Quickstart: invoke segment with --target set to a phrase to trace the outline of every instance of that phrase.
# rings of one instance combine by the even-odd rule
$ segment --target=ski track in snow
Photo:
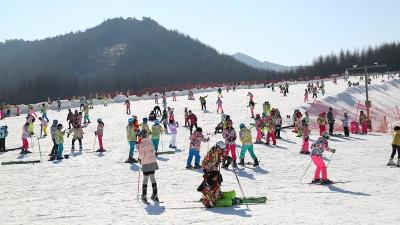
[[[93,149],[95,122],[84,129],[83,150],[81,154],[77,151],[61,162],[47,162],[48,156],[52,145],[50,137],[40,140],[43,160],[42,164],[8,165],[0,166],[0,224],[131,224],[140,222],[146,224],[291,224],[399,224],[400,201],[398,196],[400,168],[391,168],[386,166],[391,150],[391,136],[385,134],[353,135],[349,138],[333,137],[329,142],[331,147],[338,149],[328,167],[328,177],[334,181],[349,181],[328,186],[310,185],[316,167],[312,163],[302,182],[300,179],[310,161],[309,156],[300,155],[301,138],[297,138],[289,129],[281,135],[288,141],[278,140],[278,147],[255,145],[255,152],[260,161],[260,168],[247,167],[237,172],[246,196],[268,196],[267,204],[208,209],[203,208],[171,209],[177,207],[202,207],[201,203],[194,202],[202,196],[195,190],[202,180],[202,172],[185,170],[189,141],[189,130],[181,126],[178,130],[177,146],[180,150],[176,154],[158,156],[159,169],[156,173],[160,200],[165,203],[145,206],[137,200],[137,181],[139,168],[137,164],[116,163],[126,160],[128,153],[128,145],[125,132],[128,116],[124,112],[124,104],[120,104],[98,105],[90,113],[92,122],[101,117],[105,123],[104,144],[107,151],[103,154],[86,152]],[[183,110],[186,105],[198,116],[198,123],[203,129],[203,133],[212,133],[220,118],[216,111],[216,92],[195,94],[196,101],[188,101],[186,96],[177,97],[177,102],[172,102],[172,98],[168,98],[168,105],[175,108],[175,118],[183,126]],[[269,100],[272,106],[280,109],[283,117],[295,109],[307,105],[302,103],[305,84],[290,85],[288,97],[268,89],[252,89],[256,106],[256,112],[260,112],[264,101]],[[254,123],[249,117],[247,89],[243,89],[223,94],[223,105],[225,112],[231,115],[236,131],[240,122]],[[382,83],[374,79],[370,94],[373,103],[391,107],[400,102],[399,80]],[[338,106],[344,103],[331,100],[344,95],[362,99],[364,94],[359,87],[348,89],[344,80],[338,80],[338,86],[326,81],[326,95],[323,100]],[[25,116],[2,119],[0,124],[9,126],[9,136],[6,140],[7,149],[21,146],[20,135]],[[148,114],[154,106],[154,100],[131,101],[132,112],[140,119]],[[241,193],[231,169],[222,170],[223,179],[222,190],[235,190],[240,197]],[[56,111],[48,110],[49,119],[57,119],[66,125],[67,110]],[[0,162],[19,160],[19,150],[0,154]],[[210,113],[202,113],[198,99],[199,95],[208,95],[207,103]],[[22,160],[40,160],[36,139],[31,153]],[[211,136],[210,144],[202,143],[201,156],[216,140],[222,140],[220,135]],[[170,135],[164,135],[159,149],[168,150]],[[65,138],[64,153],[69,153],[72,138]],[[330,159],[330,153],[324,153],[325,159]],[[317,140],[315,131],[310,139]],[[39,127],[36,122],[35,129],[39,134]],[[148,199],[152,191],[148,188]],[[251,159],[247,153],[246,162]],[[253,128],[253,141],[256,132]]]

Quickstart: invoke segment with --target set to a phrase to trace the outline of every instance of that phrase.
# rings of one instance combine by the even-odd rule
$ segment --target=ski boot
[[[172,143],[171,145],[170,143],[169,148],[173,148]]]
[[[137,163],[137,159],[136,161],[132,156],[128,156],[130,157],[124,162],[129,163]]]
[[[315,179],[310,182],[313,184],[321,183],[321,179]]]
[[[235,159],[232,163],[232,167],[235,168],[237,168],[237,164]]]
[[[393,158],[390,158],[388,164],[387,162],[387,166],[395,166],[396,165],[394,161],[393,162]]]
[[[225,169],[227,169],[231,163],[232,162],[232,158],[228,156],[226,160],[223,161],[222,167]]]
[[[79,147],[79,151],[82,151],[83,149],[81,144]]]
[[[256,140],[255,144],[262,144],[264,143],[260,140]]]
[[[257,158],[255,158],[254,161],[253,167],[258,167],[259,166],[259,162]]]
[[[239,164],[240,166],[244,166],[244,158],[241,158]]]
[[[322,180],[321,184],[324,185],[332,184],[333,182],[331,180],[327,179],[326,180]]]
[[[156,183],[152,183],[153,192],[151,196],[151,200],[156,201],[154,202],[159,202],[159,199],[157,193],[157,185]]]
[[[201,167],[201,166],[197,164],[192,168],[196,169],[200,169]]]
[[[71,148],[71,151],[74,151],[75,149],[75,147],[73,145]]]
[[[142,190],[141,201],[146,204],[150,204],[149,203],[147,200],[147,196],[146,198],[147,194],[147,185],[145,184],[142,185]]]

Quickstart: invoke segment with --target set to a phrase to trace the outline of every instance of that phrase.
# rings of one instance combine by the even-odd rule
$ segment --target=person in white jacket
[[[159,169],[156,159],[155,152],[153,145],[145,129],[144,129],[138,134],[139,138],[138,143],[138,147],[139,161],[142,166],[143,175],[142,194],[141,198],[144,203],[148,203],[147,200],[147,184],[150,177],[152,185],[153,192],[151,196],[151,200],[158,202],[159,201],[157,193],[157,184],[155,178],[155,170]]]

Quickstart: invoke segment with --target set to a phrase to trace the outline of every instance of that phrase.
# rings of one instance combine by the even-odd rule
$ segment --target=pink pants
[[[327,169],[325,164],[324,161],[321,156],[313,155],[315,156],[311,156],[311,158],[313,162],[316,166],[317,167],[315,172],[314,179],[320,179],[320,174],[322,170],[322,178],[323,180],[327,180]]]
[[[304,98],[304,102],[308,102],[308,95],[305,95]]]
[[[309,141],[303,140],[303,142],[301,150],[303,153],[309,152]]]
[[[29,146],[28,140],[26,138],[22,138],[22,149],[23,149],[27,150]]]
[[[321,137],[322,135],[326,130],[326,125],[325,124],[323,125],[319,125],[320,135]]]
[[[173,101],[176,101],[176,96],[173,96]]]
[[[361,124],[362,128],[362,133],[363,133],[367,134],[368,130],[368,123],[366,122],[364,122]]]
[[[259,140],[263,139],[262,138],[262,133],[260,128],[257,128],[257,135],[256,139]]]
[[[103,150],[103,144],[102,139],[102,135],[97,135],[98,137],[99,145],[99,149]]]
[[[236,150],[236,145],[234,144],[228,144],[226,145],[226,149],[224,153],[227,157],[229,154],[229,150],[231,153],[233,161],[236,161],[236,153],[235,148]]]
[[[274,130],[273,132],[268,132],[267,134],[266,143],[269,144],[270,142],[271,137],[272,139],[273,145],[276,145],[276,138]]]
[[[223,114],[222,104],[218,104],[217,110],[217,114],[218,113],[220,109]]]

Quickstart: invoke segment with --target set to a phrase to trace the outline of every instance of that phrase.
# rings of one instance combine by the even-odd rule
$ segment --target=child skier
[[[254,112],[255,104],[253,100],[251,100],[248,105],[247,107],[250,107],[251,114],[251,118],[254,118]]]
[[[126,107],[126,114],[130,115],[131,113],[130,107],[130,103],[129,99],[127,99],[124,104]]]
[[[173,92],[172,93],[173,100],[171,101],[177,101],[176,98],[176,94],[177,93]]]
[[[137,143],[137,133],[135,129],[134,128],[134,118],[129,118],[128,120],[128,124],[126,127],[127,138],[130,148],[129,152],[129,156],[127,160],[125,161],[128,163],[135,163],[137,162],[133,157],[134,152],[136,143]]]
[[[197,123],[197,117],[194,113],[193,114],[191,110],[189,110],[189,114],[188,119],[190,127],[190,135],[192,135],[193,126],[194,127],[197,129],[198,128]]]
[[[155,150],[155,154],[158,155],[158,149],[160,138],[161,134],[162,136],[163,129],[160,125],[160,123],[157,119],[151,129],[151,140],[153,144]]]
[[[189,127],[189,123],[188,119],[189,115],[189,112],[187,107],[185,107],[184,112],[185,126],[183,127]]]
[[[20,154],[27,154],[32,152],[28,151],[29,143],[28,144],[28,139],[30,136],[30,134],[28,130],[29,123],[28,122],[23,126],[22,133],[22,137],[21,135],[22,141],[22,152],[21,150]]]
[[[229,150],[231,152],[232,160],[232,165],[233,167],[237,167],[236,160],[236,146],[235,142],[237,138],[235,129],[232,127],[232,123],[233,124],[231,119],[228,119],[227,122],[227,128],[223,130],[222,135],[225,141],[226,146],[225,155],[227,158],[227,160],[224,160],[223,163],[222,167],[224,168],[228,168],[231,162],[230,163],[230,159],[228,159],[229,154]]]
[[[144,203],[148,203],[147,200],[147,184],[150,177],[153,193],[152,191],[151,199],[156,202],[160,201],[157,194],[157,185],[154,174],[155,174],[155,170],[159,169],[156,159],[155,153],[151,142],[146,130],[142,130],[138,135],[139,136],[138,147],[139,161],[142,166],[143,175],[142,194],[141,199]]]
[[[171,134],[171,139],[170,143],[169,148],[174,148],[174,149],[178,147],[176,147],[176,143],[177,129],[178,125],[174,120],[170,120],[168,126],[170,130]]]
[[[6,150],[5,144],[5,140],[8,135],[8,130],[7,126],[1,126],[0,129],[0,152],[5,152]]]
[[[275,111],[275,138],[277,139],[281,139],[280,132],[282,125],[282,119],[280,113],[280,112],[277,108]]]
[[[255,154],[254,153],[253,145],[252,141],[251,130],[247,128],[246,128],[244,123],[241,123],[240,126],[240,130],[239,134],[240,140],[242,143],[241,151],[239,156],[240,160],[239,165],[244,166],[244,158],[247,150],[248,152],[249,150],[250,155],[254,161],[253,167],[254,165],[254,167],[258,166],[259,163]]]
[[[311,183],[331,184],[332,182],[327,177],[327,168],[322,157],[324,151],[329,151],[333,153],[337,150],[329,148],[328,144],[329,134],[328,132],[324,132],[320,138],[314,143],[311,146],[312,151],[311,152],[311,159],[316,166],[317,167],[314,175],[314,179]],[[322,171],[322,179],[321,181],[320,174]]]
[[[154,97],[155,101],[155,104],[159,105],[157,104],[159,104],[158,99],[158,95],[156,93]]]
[[[58,149],[57,150],[57,158],[55,159],[59,160],[63,159],[63,155],[64,143],[64,136],[66,132],[65,130],[62,130],[63,126],[62,124],[58,124],[57,126],[57,130],[55,136],[55,141],[57,145]]]
[[[271,144],[270,143],[270,139],[272,139],[272,144],[275,145],[276,145],[275,127],[275,117],[274,119],[275,110],[271,110],[270,115],[265,118],[264,122],[267,129],[266,144],[267,145]]]
[[[75,150],[75,146],[74,144],[77,139],[79,143],[79,148],[80,152],[82,149],[82,145],[83,133],[84,133],[81,126],[80,127],[78,123],[74,123],[74,124],[72,129],[68,131],[67,136],[68,138],[70,134],[73,133],[73,135],[71,151],[73,151]]]
[[[41,111],[42,115],[42,118],[46,120],[48,123],[49,121],[49,120],[47,116],[47,108],[45,104],[46,103],[42,103]]]
[[[308,125],[305,119],[303,117],[302,122],[302,136],[303,142],[302,147],[300,153],[301,154],[305,154],[309,155],[310,154],[309,149],[309,135],[310,131],[308,127]]]
[[[50,160],[54,160],[57,156],[57,152],[58,146],[56,143],[55,137],[56,139],[56,134],[57,130],[58,122],[57,120],[53,120],[53,123],[50,129],[51,133],[51,137],[53,142],[53,147],[50,154],[48,155],[51,157]]]
[[[71,110],[72,109],[68,109],[69,113],[68,111],[67,118],[68,126],[69,128],[67,129],[71,129],[71,125],[73,125],[74,119],[74,115]]]
[[[168,133],[168,126],[167,128],[168,122],[168,114],[166,109],[164,109],[163,112],[162,116],[161,121],[163,124],[164,130],[167,135]]]
[[[41,127],[40,138],[45,137],[47,136],[47,132],[48,122],[41,117],[38,118],[41,123],[40,126]],[[42,135],[43,133],[43,137]]]
[[[195,132],[191,135],[190,140],[190,146],[186,169],[192,169],[192,168],[196,169],[200,168],[200,154],[201,142],[208,142],[209,140],[209,138],[206,139],[202,133],[202,129],[201,127],[197,127]],[[195,157],[195,165],[193,168],[192,163],[193,157]]]
[[[143,118],[142,120],[141,129],[142,131],[143,129],[147,131],[147,135],[150,135],[151,133],[151,131],[148,125],[148,120],[147,118]]]
[[[270,101],[265,101],[263,105],[263,113],[267,116],[269,116],[271,110],[271,106],[269,102]]]
[[[200,96],[199,98],[201,105],[201,107],[203,111],[207,111],[206,106],[206,99],[208,96],[209,95],[205,96]]]
[[[393,160],[397,150],[398,157],[397,166],[398,167],[400,167],[400,126],[395,126],[394,129],[392,144],[392,153],[391,155],[388,163],[387,166],[394,166],[396,165]]]
[[[102,142],[104,128],[104,124],[101,118],[98,118],[97,120],[98,124],[97,128],[95,132],[95,136],[97,136],[99,144],[99,149],[96,151],[100,152],[104,152],[105,151],[103,147],[103,140]]]
[[[347,137],[349,137],[349,118],[346,112],[344,114],[344,119],[342,119],[343,127],[344,135]]]
[[[86,124],[91,123],[89,117],[89,108],[87,104],[86,103],[83,107],[84,115],[84,124]]]
[[[304,100],[304,102],[308,102],[308,91],[309,90],[305,89]]]
[[[368,130],[368,119],[366,115],[365,115],[363,111],[360,111],[359,120],[360,125],[361,123],[362,130],[362,134],[367,134]]]
[[[217,112],[218,114],[221,109],[221,113],[224,113],[222,106],[222,101],[220,97],[218,97],[218,99],[216,103],[217,105]]]
[[[255,144],[263,144],[262,139],[263,133],[262,135],[263,122],[262,117],[261,119],[260,114],[256,114],[256,116],[254,120],[255,120],[255,126],[257,130],[257,133],[256,140]]]
[[[317,123],[319,124],[319,128],[320,136],[322,136],[322,135],[326,130],[326,126],[327,120],[326,122],[325,112],[321,112],[317,119]]]

